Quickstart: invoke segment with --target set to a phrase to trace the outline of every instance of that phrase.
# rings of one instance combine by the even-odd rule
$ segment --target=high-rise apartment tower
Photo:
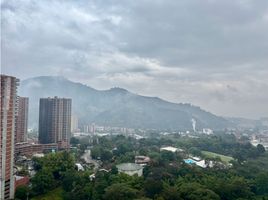
[[[28,121],[28,110],[29,98],[25,97],[18,97],[18,107],[16,117],[15,141],[16,143],[25,142],[27,141],[27,137]]]
[[[52,143],[58,143],[60,148],[68,148],[71,134],[71,103],[72,103],[71,99],[54,97],[55,98],[41,98],[39,108],[39,142],[43,144]]]
[[[1,130],[0,145],[0,200],[13,199],[14,197],[14,173],[13,169],[14,165],[14,155],[15,133],[15,117],[17,106],[17,88],[19,80],[14,77],[3,75],[1,75],[1,99],[0,97],[1,112],[0,117],[1,115],[0,132]]]

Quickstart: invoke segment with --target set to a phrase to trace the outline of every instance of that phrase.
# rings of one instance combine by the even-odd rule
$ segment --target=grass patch
[[[58,188],[57,188],[45,194],[32,198],[31,200],[63,200],[62,193],[63,193],[63,189],[60,187]]]
[[[208,157],[213,158],[220,157],[220,158],[223,162],[228,163],[232,160],[234,159],[232,157],[219,154],[207,151],[201,151],[202,153],[203,154],[207,156]]]

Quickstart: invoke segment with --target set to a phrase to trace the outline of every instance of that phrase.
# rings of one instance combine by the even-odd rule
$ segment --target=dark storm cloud
[[[63,75],[73,80],[80,81],[98,88],[105,88],[115,86],[125,87],[135,92],[147,95],[160,96],[166,99],[178,102],[192,102],[218,114],[252,117],[257,117],[268,114],[268,94],[264,92],[268,89],[267,81],[268,73],[268,0],[179,0],[137,0],[133,1],[111,0],[81,0],[77,1],[61,0],[36,1],[32,0],[6,0],[1,3],[2,18],[1,22],[2,34],[2,71],[23,78],[40,75]]]

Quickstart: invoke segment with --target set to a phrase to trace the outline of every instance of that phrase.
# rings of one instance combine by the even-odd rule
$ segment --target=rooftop
[[[163,147],[160,149],[161,151],[164,150],[174,152],[178,151],[178,148],[173,147],[169,146],[167,147]]]
[[[127,171],[135,171],[139,170],[143,168],[141,165],[133,163],[123,163],[121,164],[120,164],[116,166],[118,169],[118,170]]]

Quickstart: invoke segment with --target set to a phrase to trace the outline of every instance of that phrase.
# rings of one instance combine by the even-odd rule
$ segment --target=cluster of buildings
[[[191,165],[196,165],[203,168],[212,167],[214,165],[212,161],[207,160],[207,161],[199,157],[193,156],[186,153],[183,149],[170,146],[168,146],[160,148],[160,151],[168,151],[174,153],[178,153],[183,157],[186,159],[183,159],[184,163]]]
[[[15,187],[19,185],[22,180],[21,178],[15,178],[14,166],[15,164],[16,156],[21,155],[31,156],[35,153],[40,153],[47,151],[62,149],[68,149],[71,135],[71,106],[72,102],[71,99],[54,97],[55,98],[41,98],[39,106],[39,141],[37,144],[27,143],[27,136],[28,113],[29,99],[26,97],[19,97],[17,94],[17,88],[19,84],[19,80],[15,77],[4,75],[1,74],[1,96],[0,100],[1,110],[1,118],[0,129],[1,133],[0,142],[0,199],[2,200],[14,198]]]
[[[89,125],[83,125],[83,133],[89,133],[93,134],[98,133],[116,133],[125,134],[130,135],[128,134],[133,134],[135,133],[135,129],[131,128],[119,127],[103,126],[95,125],[97,124],[93,123]],[[80,131],[79,128],[78,131]]]
[[[250,137],[250,141],[252,145],[257,146],[259,144],[263,145],[263,146],[267,151],[268,149],[268,129],[267,131],[263,131],[263,133],[255,134],[254,134]]]

